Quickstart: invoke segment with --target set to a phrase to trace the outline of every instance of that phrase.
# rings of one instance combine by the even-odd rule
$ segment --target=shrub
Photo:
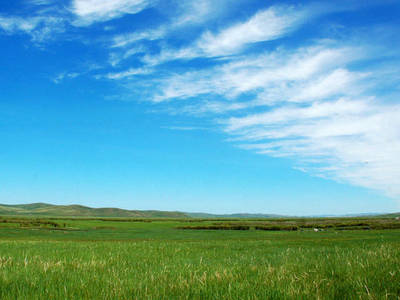
[[[200,226],[185,226],[177,227],[177,229],[200,230],[249,230],[250,228],[250,226],[242,225],[202,225]]]
[[[278,226],[280,225],[273,225],[271,226],[255,226],[255,229],[258,230],[276,231],[296,231],[298,230],[298,226],[286,225]]]

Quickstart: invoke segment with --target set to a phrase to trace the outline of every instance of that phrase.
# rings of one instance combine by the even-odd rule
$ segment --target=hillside
[[[183,218],[188,216],[185,214],[180,212],[154,211],[127,210],[116,208],[93,208],[80,205],[55,205],[43,203],[35,203],[31,204],[9,205],[0,204],[0,215],[13,216],[48,216],[71,217],[111,217],[134,218]]]
[[[400,212],[396,212],[398,213],[394,213],[379,215],[379,217],[395,218],[399,218],[400,216]]]
[[[270,214],[243,213],[225,214],[219,214],[199,213],[192,213],[188,212],[190,213],[186,213],[189,217],[196,218],[228,218],[237,219],[235,218],[244,219],[251,219],[255,218],[259,219],[266,218],[279,218],[283,217],[282,215]]]
[[[26,204],[12,205],[0,204],[0,216],[26,216],[49,217],[99,217],[122,218],[197,218],[208,219],[216,218],[239,219],[251,219],[256,218],[260,219],[267,218],[281,218],[286,216],[273,214],[240,213],[232,214],[221,214],[199,213],[171,211],[143,210],[128,210],[117,208],[95,208],[79,205],[57,205],[42,203],[34,203],[30,204]],[[353,217],[369,216],[393,218],[400,216],[400,213],[383,214],[374,214],[359,214],[351,215]],[[337,217],[350,217],[350,215],[343,216],[334,216]],[[324,217],[322,216],[312,216],[315,217]]]
[[[12,205],[0,204],[0,216],[27,216],[50,217],[101,217],[134,218],[217,218],[244,218],[248,219],[253,218],[273,218],[282,217],[282,216],[270,214],[249,214],[245,213],[229,214],[189,213],[191,212],[175,212],[151,210],[147,211],[137,210],[128,210],[117,208],[95,208],[79,205],[57,205],[42,203],[34,203],[30,204],[24,204]]]

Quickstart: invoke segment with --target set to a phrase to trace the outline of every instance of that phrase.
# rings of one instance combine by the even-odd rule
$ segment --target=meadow
[[[0,299],[400,299],[400,222],[393,218],[262,219],[135,219],[113,218],[55,218],[1,217],[0,222]]]

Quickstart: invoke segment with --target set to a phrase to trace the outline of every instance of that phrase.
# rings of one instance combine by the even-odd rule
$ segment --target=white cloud
[[[274,40],[283,36],[293,30],[304,21],[307,14],[303,11],[288,7],[271,7],[263,11],[257,13],[244,23],[240,23],[227,28],[216,34],[209,32],[204,33],[198,42],[197,46],[206,54],[210,56],[230,55],[239,51],[246,45],[252,43]]]
[[[179,16],[174,18],[176,19],[173,22],[173,27],[183,26],[189,24],[197,23],[201,23],[208,19],[212,18],[213,14],[220,3],[216,4],[214,1],[206,0],[198,0],[196,1],[182,1],[178,4]],[[222,3],[222,0],[218,1]]]
[[[261,125],[269,126],[289,122],[303,120],[308,120],[324,118],[328,116],[336,116],[350,115],[362,113],[371,110],[370,105],[363,101],[350,101],[346,99],[341,99],[331,102],[315,102],[308,106],[304,107],[295,105],[287,106],[263,113],[259,113],[244,117],[236,118],[231,118],[228,123],[231,125],[226,129],[229,131],[234,131],[243,128]]]
[[[214,20],[218,20],[219,22],[232,12],[232,10],[235,10],[237,6],[246,1],[244,0],[238,0],[234,1],[226,0],[220,0],[216,1],[212,0],[180,0],[175,2],[177,6],[172,9],[170,13],[166,12],[170,17],[172,21],[171,22],[172,27],[177,28],[190,25],[195,26],[201,25],[205,23],[209,23],[208,24]],[[172,0],[168,3],[171,4]]]
[[[184,60],[188,60],[201,56],[201,54],[197,49],[190,47],[186,48],[184,48],[177,50],[175,50],[167,48],[162,49],[159,55],[154,56],[152,55],[145,55],[142,60],[145,64],[154,66],[157,65],[173,60],[181,59]]]
[[[166,27],[159,27],[159,28],[136,32],[117,35],[113,38],[111,47],[114,48],[125,47],[141,40],[156,40],[161,38],[165,35],[166,31]]]
[[[129,58],[130,57],[135,55],[139,53],[144,53],[146,52],[146,48],[141,46],[136,46],[138,47],[133,47],[123,52],[114,52],[110,54],[109,59],[109,63],[114,67],[121,63],[120,62]]]
[[[147,0],[114,0],[110,1],[96,0],[74,0],[72,4],[72,11],[78,18],[75,24],[78,25],[89,25],[95,22],[101,22],[120,17],[125,14],[135,14],[148,7],[152,4]]]
[[[54,17],[50,16],[38,16],[25,18],[19,17],[4,17],[0,16],[0,28],[8,35],[22,33],[30,35],[33,42],[37,43],[41,43],[46,40],[54,38],[54,33],[59,33],[64,31],[65,21],[63,18]]]
[[[216,12],[221,5],[222,2],[227,2],[221,0],[221,3],[216,4],[213,2],[206,0],[200,1],[179,1],[178,6],[174,9],[178,10],[170,17],[171,21],[156,28],[152,28],[140,31],[136,31],[117,35],[112,38],[111,45],[112,48],[123,48],[140,42],[144,40],[151,41],[159,40],[164,38],[172,32],[185,26],[197,24],[200,24],[209,19],[218,15]],[[167,58],[172,57],[172,49],[171,52],[163,55],[163,59],[166,60]],[[173,52],[177,52],[174,49]]]
[[[244,22],[235,24],[216,33],[209,31],[204,32],[201,36],[189,46],[179,49],[171,49],[164,46],[158,55],[152,56],[148,55],[144,62],[154,65],[177,59],[192,59],[198,57],[208,57],[227,56],[239,53],[246,46],[253,43],[273,40],[286,35],[301,25],[305,21],[308,14],[307,10],[302,10],[291,7],[281,7],[276,6],[260,11]],[[143,32],[133,35],[132,41],[128,38],[122,39],[122,42],[114,42],[115,46],[125,45],[131,42],[135,42],[143,37],[147,38],[156,37],[152,39],[158,39],[166,35],[167,31],[164,27],[164,31],[159,34],[155,34],[151,32]],[[180,23],[174,23],[169,29],[177,27]],[[206,5],[209,10],[209,3]],[[207,9],[202,6],[205,11]]]
[[[359,93],[362,88],[357,85],[359,80],[368,76],[368,74],[364,73],[351,72],[345,69],[339,68],[310,82],[308,82],[303,85],[298,86],[290,97],[290,100],[294,102],[300,102],[321,99],[339,94]]]
[[[145,68],[131,68],[129,69],[121,72],[109,73],[104,76],[105,77],[109,79],[115,79],[113,80],[121,79],[134,76],[135,75],[142,75],[149,74],[153,71],[151,69]]]
[[[72,79],[77,77],[81,75],[80,73],[75,72],[67,73],[69,72],[64,72],[59,74],[52,80],[52,81],[57,84],[59,83],[65,79]]]
[[[172,2],[168,4],[172,9],[160,12],[167,14],[169,21],[157,27],[144,30],[121,34],[114,36],[111,42],[111,48],[123,48],[133,44],[136,46],[143,41],[153,41],[165,39],[173,32],[185,29],[189,26],[199,26],[210,20],[215,19],[227,14],[239,1],[234,4],[230,1],[226,0],[221,0],[217,2],[210,0],[183,0],[176,3]],[[192,47],[180,49],[170,49],[164,46],[160,55],[152,56],[148,55],[145,62],[154,65],[170,60],[192,58],[200,56],[204,53],[196,46],[190,46]]]
[[[275,156],[286,156],[294,158],[302,168],[315,174],[366,187],[381,190],[394,197],[400,196],[400,162],[398,154],[400,150],[400,134],[396,128],[400,128],[400,105],[385,105],[374,99],[340,99],[334,102],[316,102],[306,107],[299,106],[278,108],[262,114],[253,114],[240,118],[231,118],[226,121],[226,130],[243,141],[248,141],[253,143],[241,145],[245,148],[255,150],[260,153]]]
[[[10,34],[11,34],[17,31],[31,32],[32,31],[36,28],[40,21],[40,19],[38,18],[26,18],[28,19],[17,17],[0,17],[0,27],[6,32]]]
[[[200,102],[195,104],[188,105],[184,105],[180,110],[180,112],[189,114],[194,115],[203,115],[212,113],[215,114],[220,114],[238,111],[252,107],[260,106],[257,102],[252,101],[242,102],[234,101],[236,102],[228,101],[221,101],[223,100],[218,101],[214,100],[214,101],[205,100],[204,102]]]
[[[255,56],[238,57],[224,64],[208,69],[173,75],[161,81],[159,94],[155,96],[155,101],[162,101],[174,98],[189,98],[208,93],[234,98],[246,93],[254,93],[258,95],[260,104],[272,103],[281,100],[284,96],[286,101],[304,101],[340,92],[357,78],[362,78],[361,74],[351,72],[345,69],[347,63],[361,58],[358,48],[346,47],[330,48],[323,45],[319,45],[291,51],[280,50]],[[329,89],[324,89],[331,82]],[[307,87],[308,95],[305,91],[304,87]]]
[[[201,70],[171,75],[157,82],[158,92],[154,93],[153,101],[158,102],[188,99],[192,101],[176,109],[181,113],[198,114],[215,113],[224,116],[219,118],[220,124],[236,143],[242,147],[262,154],[293,158],[298,167],[313,174],[369,188],[380,190],[391,196],[400,197],[400,131],[400,106],[374,96],[370,93],[381,85],[379,73],[360,70],[352,70],[352,65],[364,65],[371,57],[366,46],[353,46],[339,45],[333,41],[318,42],[313,46],[296,49],[290,51],[283,49],[256,55],[237,56],[221,62],[215,66]],[[228,117],[232,112],[248,114],[240,117]]]

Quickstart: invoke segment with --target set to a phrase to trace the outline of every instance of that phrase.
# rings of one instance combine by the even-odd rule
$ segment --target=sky
[[[244,212],[295,215],[327,215],[400,211],[400,12],[400,2],[387,0],[345,1],[170,0],[18,0],[1,2],[0,13],[0,204],[43,202],[57,204],[80,204],[95,207],[222,213]]]

